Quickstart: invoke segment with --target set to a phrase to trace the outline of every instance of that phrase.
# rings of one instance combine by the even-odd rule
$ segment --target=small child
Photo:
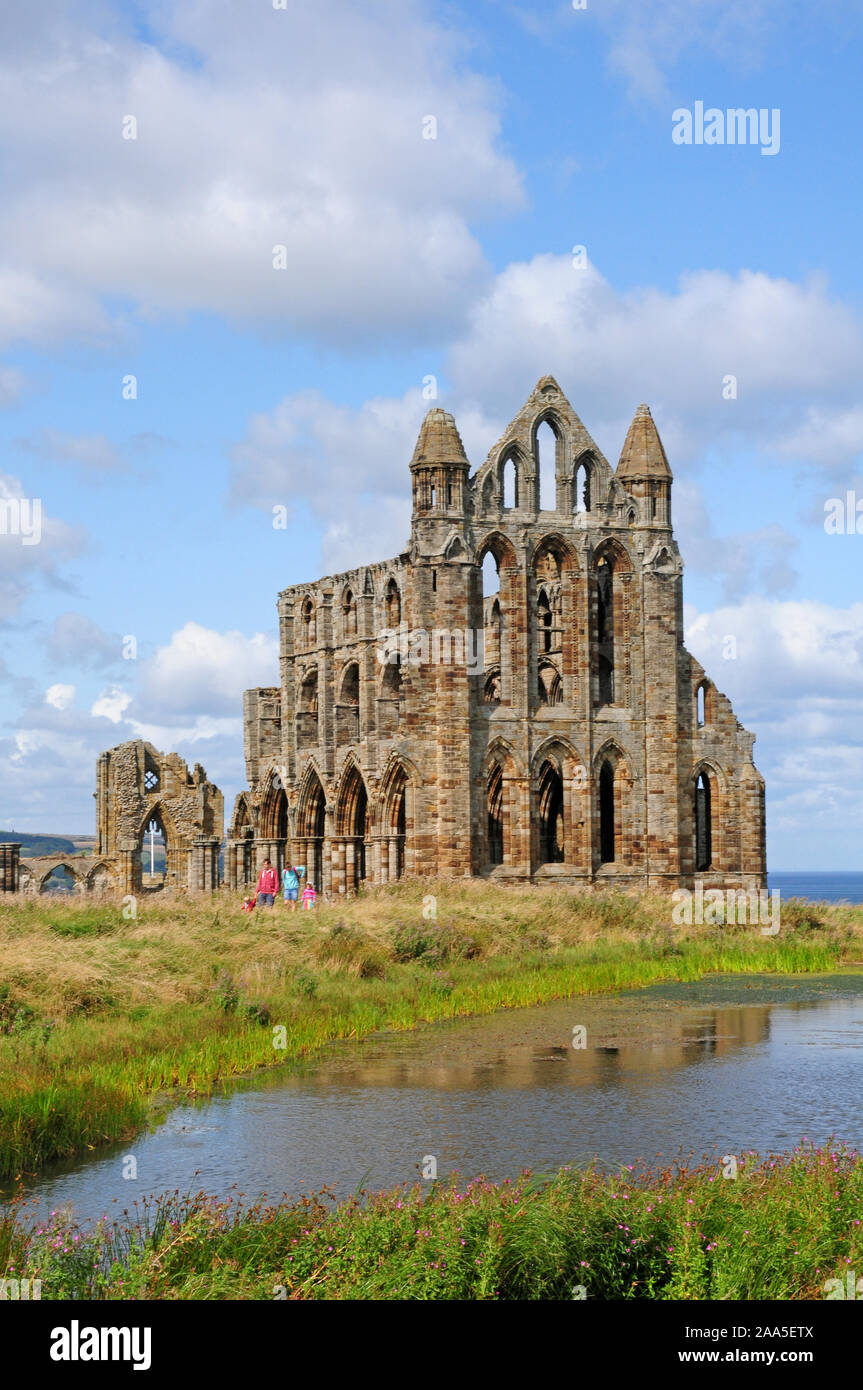
[[[256,900],[254,896],[248,896],[243,900],[242,910],[245,912],[250,912],[254,910],[256,906]]]
[[[313,884],[307,883],[302,892],[302,910],[311,910],[315,905],[317,894]]]

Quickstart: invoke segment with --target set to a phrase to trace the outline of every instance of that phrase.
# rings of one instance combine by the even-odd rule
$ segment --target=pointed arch
[[[384,663],[379,683],[377,699],[377,730],[380,738],[390,738],[397,735],[403,718],[404,710],[404,699],[403,680],[400,654],[396,652]]]
[[[300,674],[296,708],[296,743],[298,749],[313,747],[318,743],[319,731],[319,704],[318,671],[316,666]]]
[[[346,586],[342,594],[341,604],[342,612],[342,630],[344,638],[349,639],[357,635],[358,627],[357,600],[351,586]]]
[[[486,750],[481,767],[481,779],[479,788],[481,821],[485,828],[484,852],[478,865],[480,869],[492,870],[512,863],[513,851],[513,822],[517,815],[518,797],[516,784],[517,762],[510,745],[504,738],[495,738]]]
[[[339,840],[339,873],[341,873],[341,854],[344,849],[344,890],[353,891],[366,878],[366,837],[368,830],[368,816],[369,798],[364,778],[356,761],[349,757],[342,772],[336,792],[336,814],[335,833]]]
[[[110,890],[114,885],[114,872],[111,864],[104,860],[100,860],[87,871],[84,880],[85,886],[88,892],[99,893]]]
[[[591,566],[591,668],[594,706],[600,708],[609,705],[629,706],[631,685],[630,650],[632,632],[631,603],[632,562],[624,546],[614,538],[607,538],[594,551]]]
[[[338,694],[335,707],[335,741],[337,747],[359,742],[360,735],[360,668],[358,662],[352,661],[346,664],[341,673],[338,685]]]
[[[300,602],[300,644],[307,648],[315,646],[317,638],[317,621],[316,604],[311,594],[306,594]]]
[[[695,873],[704,873],[723,869],[725,860],[723,834],[725,819],[724,811],[727,799],[727,778],[722,768],[713,758],[702,758],[695,764],[690,777],[692,820],[692,853]]]
[[[566,829],[564,810],[565,801],[562,772],[557,762],[547,757],[540,766],[537,791],[537,815],[539,838],[539,865],[565,862]]]
[[[598,463],[595,453],[591,450],[584,450],[574,461],[571,478],[571,510],[573,515],[586,514],[590,513],[596,505],[598,486]]]
[[[560,674],[553,662],[549,661],[540,661],[538,673],[537,696],[541,706],[555,706],[563,703],[563,688]]]
[[[37,881],[38,892],[45,892],[45,886],[48,880],[60,870],[72,878],[74,888],[78,888],[81,883],[81,875],[72,866],[70,862],[64,859],[58,859],[47,867],[41,874]]]
[[[715,720],[716,689],[712,681],[705,674],[697,683],[695,689],[695,718],[696,728],[708,727],[714,724]]]
[[[393,629],[398,627],[402,620],[402,599],[400,587],[395,577],[391,575],[386,584],[384,593],[385,609],[385,620],[387,628]]]
[[[375,818],[380,849],[380,881],[385,882],[395,881],[404,875],[412,849],[413,828],[415,819],[414,796],[419,780],[418,771],[409,760],[400,755],[389,760],[382,777]]]
[[[476,697],[480,705],[503,704],[509,703],[511,684],[511,616],[515,609],[517,590],[517,558],[512,542],[501,530],[492,530],[483,537],[475,552],[474,563],[473,597],[471,601],[472,625],[482,629],[484,637],[484,677],[482,685],[475,683]],[[489,555],[493,558],[497,574],[498,589],[487,592],[488,585],[484,572],[484,563]]]
[[[606,740],[595,755],[593,763],[594,811],[594,859],[597,866],[612,865],[623,868],[629,865],[632,834],[630,823],[632,778],[630,759],[616,739]]]
[[[556,511],[558,507],[558,483],[563,471],[563,454],[565,446],[565,434],[557,413],[552,409],[545,409],[536,417],[531,430],[531,440],[537,486],[536,511]]]
[[[292,843],[297,863],[306,867],[306,881],[320,889],[323,885],[324,850],[326,830],[326,799],[322,779],[315,764],[311,761],[306,767],[301,783],[297,802],[296,835]]]
[[[273,841],[281,841],[283,846],[287,840],[289,832],[288,801],[286,790],[280,772],[274,767],[268,775],[266,789],[261,805],[259,820],[261,837]]]

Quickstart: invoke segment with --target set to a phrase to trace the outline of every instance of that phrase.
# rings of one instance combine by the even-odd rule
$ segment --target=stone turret
[[[470,467],[453,415],[436,407],[429,410],[422,423],[410,465],[413,481],[413,519],[427,517],[463,519],[467,492],[466,485]]]
[[[617,469],[617,477],[640,503],[641,524],[666,528],[671,527],[671,485],[673,480],[667,457],[649,407],[643,403],[638,406],[626,436]]]

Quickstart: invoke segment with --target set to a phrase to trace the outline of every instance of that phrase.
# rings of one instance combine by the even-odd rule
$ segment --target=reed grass
[[[58,1212],[45,1224],[28,1224],[19,1206],[0,1217],[0,1277],[40,1279],[42,1299],[134,1300],[333,1300],[799,1300],[846,1296],[848,1272],[863,1267],[863,1161],[858,1153],[834,1142],[817,1148],[805,1141],[788,1155],[741,1154],[735,1178],[726,1180],[720,1159],[682,1160],[653,1172],[636,1165],[609,1176],[590,1169],[491,1184],[486,1179],[406,1186],[379,1194],[361,1193],[336,1208],[326,1190],[291,1205],[247,1204],[236,1194],[223,1201],[175,1192],[137,1202],[124,1221],[83,1228]]]
[[[787,903],[777,937],[762,936],[759,926],[674,927],[669,899],[660,896],[584,895],[568,890],[507,888],[468,880],[451,883],[401,883],[307,913],[289,914],[282,906],[245,915],[230,898],[172,900],[161,895],[140,899],[136,918],[127,920],[118,903],[22,899],[0,904],[0,1179],[9,1180],[133,1134],[147,1122],[153,1099],[163,1092],[205,1093],[237,1076],[310,1056],[332,1041],[576,995],[605,993],[670,980],[696,980],[709,973],[825,973],[863,960],[863,908]],[[436,917],[429,921],[430,895],[436,901]]]

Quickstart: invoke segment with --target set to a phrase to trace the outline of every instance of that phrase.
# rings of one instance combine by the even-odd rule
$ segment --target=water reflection
[[[805,1135],[818,1141],[834,1134],[858,1145],[863,1138],[859,1086],[860,1050],[863,1045],[863,976],[811,979],[711,980],[607,998],[577,999],[333,1046],[324,1061],[249,1078],[241,1088],[202,1104],[173,1110],[159,1129],[87,1162],[70,1165],[33,1186],[33,1198],[41,1212],[70,1201],[80,1216],[93,1217],[127,1206],[140,1194],[177,1187],[225,1193],[236,1183],[247,1195],[295,1196],[330,1183],[341,1198],[362,1184],[378,1188],[416,1180],[425,1155],[434,1155],[441,1178],[455,1170],[498,1178],[598,1159],[610,1167],[690,1150],[725,1153],[788,1148]],[[138,1180],[123,1181],[123,1157],[137,1158]],[[575,1028],[585,1029],[585,1047],[572,1047]]]

